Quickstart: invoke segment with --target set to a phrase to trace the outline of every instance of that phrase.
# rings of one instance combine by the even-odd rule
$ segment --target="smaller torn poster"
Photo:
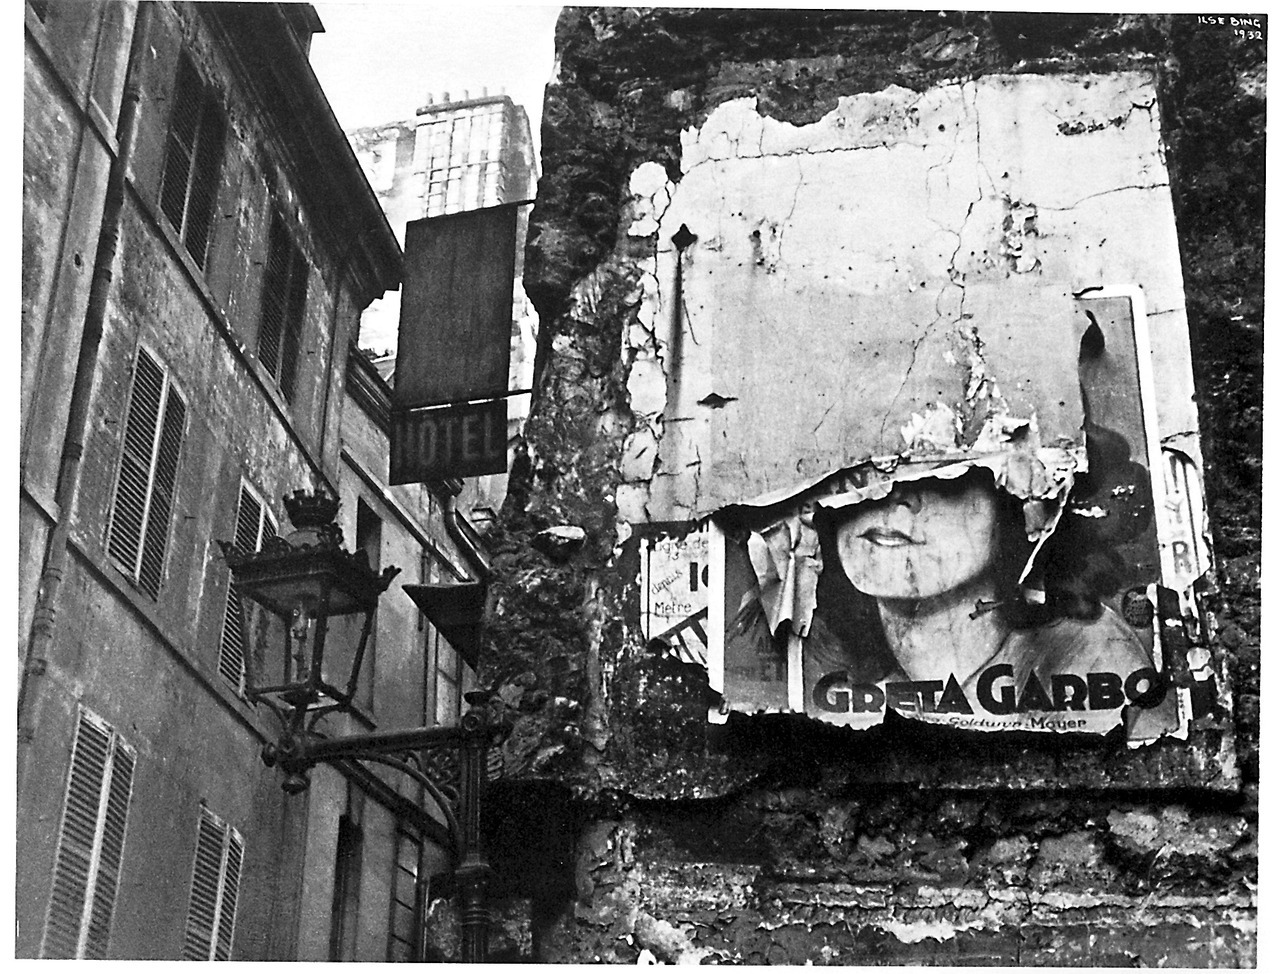
[[[707,666],[707,635],[709,560],[709,529],[706,523],[699,526],[682,523],[669,525],[648,525],[642,532],[639,554],[639,585],[641,596],[641,627],[648,645],[659,643],[681,660],[701,666]]]

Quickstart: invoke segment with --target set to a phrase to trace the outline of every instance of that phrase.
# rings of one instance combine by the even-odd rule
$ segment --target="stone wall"
[[[1253,961],[1256,860],[1257,584],[1261,342],[1261,155],[1265,77],[1262,45],[1188,18],[991,14],[649,10],[565,10],[556,35],[561,71],[544,110],[544,169],[526,257],[525,284],[541,315],[537,394],[494,541],[496,582],[483,680],[525,710],[505,751],[509,779],[490,806],[490,830],[505,921],[495,954],[559,961],[697,960],[702,962],[1250,965]],[[724,103],[754,96],[758,114],[800,127],[824,119],[848,96],[999,76],[1113,75],[1137,69],[1153,77],[1175,212],[1205,444],[1205,471],[1220,560],[1215,654],[1237,715],[1135,757],[1114,742],[957,739],[895,724],[856,735],[790,715],[757,716],[709,727],[706,707],[716,700],[702,669],[648,652],[636,630],[636,576],[620,568],[627,446],[643,423],[628,340],[639,323],[649,243],[625,232],[635,218],[633,172],[655,163],[673,185],[681,181],[681,132],[699,127]]]

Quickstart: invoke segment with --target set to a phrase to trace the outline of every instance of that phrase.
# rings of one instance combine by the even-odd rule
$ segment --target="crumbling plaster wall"
[[[1253,408],[1260,375],[1260,222],[1226,192],[1218,166],[1253,187],[1260,184],[1261,54],[1175,18],[955,14],[569,9],[558,27],[559,74],[544,111],[544,168],[526,263],[526,286],[542,317],[538,393],[494,542],[496,581],[483,680],[526,709],[504,751],[510,782],[491,820],[497,895],[508,898],[497,953],[554,960],[839,962],[1138,963],[1225,966],[1252,963],[1256,864],[1256,550],[1243,543],[1256,521],[1249,455],[1261,414],[1227,416],[1226,397]],[[815,126],[850,97],[895,90],[977,90],[990,75],[1108,74],[1137,69],[1154,79],[1155,105],[1103,115],[1061,139],[1118,136],[1127,125],[1162,126],[1184,260],[1193,345],[1200,357],[1201,416],[1229,418],[1231,448],[1210,454],[1206,468],[1215,514],[1227,510],[1234,544],[1217,609],[1231,644],[1215,646],[1236,680],[1244,790],[1214,789],[1212,763],[1235,752],[1231,739],[1190,757],[1173,749],[1136,768],[1116,753],[998,743],[914,741],[902,727],[852,738],[779,717],[757,720],[726,743],[708,739],[706,685],[697,669],[647,654],[634,630],[635,582],[616,571],[619,520],[651,491],[641,444],[672,392],[667,380],[637,380],[635,352],[658,336],[645,308],[675,270],[651,265],[655,241],[626,231],[646,224],[633,199],[681,185],[681,134],[753,100],[762,125]],[[1006,270],[1031,269],[1052,238],[1024,234],[1000,256]],[[1188,255],[1208,253],[1233,287],[1209,285]],[[1157,174],[1143,191],[1107,194],[1085,209],[1165,191]],[[1173,279],[1161,283],[1158,310],[1181,314]],[[1104,256],[1069,262],[1085,271],[1117,269]],[[584,529],[581,544],[547,530],[564,524]],[[1210,782],[1207,788],[1169,792],[1176,780]],[[1210,217],[1208,230],[1184,220],[1187,211]],[[1223,379],[1233,369],[1246,389]]]
[[[1081,443],[1082,409],[1074,373],[1078,337],[1070,335],[1069,295],[1103,285],[1140,286],[1146,298],[1159,383],[1153,391],[1159,430],[1170,437],[1196,429],[1176,233],[1161,147],[1153,72],[1119,72],[1105,75],[994,75],[914,92],[901,86],[845,97],[819,121],[801,127],[760,115],[751,99],[719,105],[701,126],[684,132],[678,183],[655,162],[635,170],[630,238],[652,242],[653,255],[640,264],[645,296],[627,338],[630,406],[642,423],[625,443],[618,518],[627,524],[695,518],[756,495],[787,490],[871,457],[937,451],[940,438],[971,452],[999,449],[1005,428],[1029,421],[1044,448]],[[1195,434],[1179,444],[1198,462]],[[673,241],[682,226],[693,235],[680,250]]]

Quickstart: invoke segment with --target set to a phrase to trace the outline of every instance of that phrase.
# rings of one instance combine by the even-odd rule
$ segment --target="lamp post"
[[[294,531],[285,538],[273,538],[258,552],[244,551],[227,542],[219,542],[241,602],[252,601],[283,622],[283,636],[274,662],[267,658],[261,667],[253,651],[245,653],[246,693],[251,702],[265,704],[280,724],[279,737],[263,746],[263,762],[283,769],[285,792],[297,795],[309,786],[309,771],[320,762],[366,761],[390,767],[414,779],[439,807],[451,839],[456,878],[459,884],[463,962],[485,962],[489,919],[486,896],[490,868],[484,855],[480,832],[480,805],[489,749],[499,743],[510,728],[500,702],[481,692],[466,695],[471,707],[456,726],[421,727],[331,738],[317,728],[322,718],[352,709],[377,604],[400,569],[391,567],[375,573],[364,552],[343,551],[341,531],[335,521],[340,501],[326,492],[297,491],[283,498]],[[455,630],[477,633],[483,610],[483,583],[459,585],[456,596],[434,585],[425,605],[419,585],[410,592],[428,614],[440,613]],[[333,678],[339,667],[329,643],[335,628],[330,621],[351,616],[359,621],[360,632],[345,679]],[[457,780],[444,782],[432,769],[432,756],[440,751],[457,752]]]

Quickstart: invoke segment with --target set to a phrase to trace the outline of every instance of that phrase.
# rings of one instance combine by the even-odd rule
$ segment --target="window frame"
[[[494,205],[502,199],[502,149],[506,121],[503,104],[496,102],[477,106],[443,112],[422,124],[419,130],[422,148],[420,160],[414,160],[423,176],[422,209],[425,216],[437,216],[474,208]]]

